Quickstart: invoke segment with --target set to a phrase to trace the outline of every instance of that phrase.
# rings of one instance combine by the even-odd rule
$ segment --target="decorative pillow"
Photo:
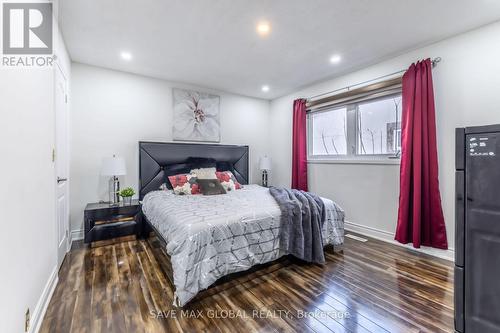
[[[222,171],[220,172],[216,172],[216,176],[218,180],[219,180],[221,184],[227,192],[237,190],[242,188],[242,186],[236,179],[234,175],[231,171]]]
[[[211,158],[193,157],[189,157],[186,161],[186,163],[190,165],[191,169],[196,168],[209,168],[216,167],[217,163],[215,159]]]
[[[174,194],[181,195],[190,195],[201,194],[197,180],[196,175],[192,174],[180,174],[172,176],[167,176],[172,186]]]
[[[189,173],[196,175],[197,178],[200,179],[217,179],[216,172],[216,168],[214,167],[210,167],[212,168],[204,168],[194,169]]]
[[[226,194],[226,191],[218,179],[199,179],[198,182],[202,194],[205,195],[211,195]]]
[[[218,161],[216,164],[216,169],[220,171],[222,171],[221,170],[234,172],[234,166],[232,163],[225,161]]]

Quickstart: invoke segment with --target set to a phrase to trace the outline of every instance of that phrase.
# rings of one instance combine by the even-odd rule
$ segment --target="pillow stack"
[[[216,171],[216,167],[210,167],[208,168],[203,168],[193,169],[187,174],[181,174],[170,176],[168,178],[172,186],[174,194],[181,195],[191,195],[202,194],[207,195],[222,194],[242,188],[241,184],[237,181],[235,175],[230,171]]]

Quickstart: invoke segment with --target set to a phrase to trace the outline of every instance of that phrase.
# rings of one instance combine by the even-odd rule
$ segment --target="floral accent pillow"
[[[242,186],[236,179],[234,175],[231,171],[223,171],[219,172],[216,172],[217,179],[219,180],[221,184],[227,192],[237,190],[242,188]]]
[[[196,175],[192,174],[180,174],[172,176],[167,176],[171,184],[174,194],[179,195],[190,195],[201,194],[201,192],[198,184]]]

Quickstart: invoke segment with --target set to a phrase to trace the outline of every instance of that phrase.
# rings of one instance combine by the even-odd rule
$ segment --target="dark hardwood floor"
[[[67,256],[60,272],[59,281],[46,313],[40,332],[276,332],[453,332],[453,278],[452,263],[372,239],[365,243],[347,238],[343,253],[327,253],[327,264],[323,266],[306,264],[287,258],[251,273],[241,275],[210,289],[181,310],[172,306],[173,290],[161,269],[163,258],[154,255],[156,248],[145,241],[131,241],[91,249],[83,246],[72,250]]]

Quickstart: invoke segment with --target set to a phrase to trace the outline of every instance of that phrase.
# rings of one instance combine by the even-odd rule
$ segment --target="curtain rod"
[[[404,69],[392,73],[377,77],[376,78],[365,81],[355,84],[341,88],[330,91],[307,98],[305,99],[309,101],[312,99],[323,96],[327,95],[340,91],[345,90],[349,91],[351,88],[366,84],[375,81],[398,74],[405,72],[408,69]],[[442,59],[441,57],[436,57],[431,61],[433,69]]]

